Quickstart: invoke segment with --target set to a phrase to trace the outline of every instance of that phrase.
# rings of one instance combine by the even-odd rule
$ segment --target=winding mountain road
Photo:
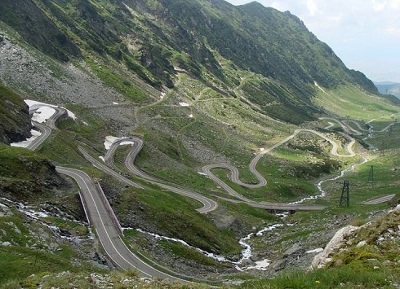
[[[398,121],[395,121],[387,126],[380,130],[374,130],[371,125],[369,129],[362,127],[358,121],[344,119],[346,120],[340,120],[332,118],[326,117],[322,117],[319,119],[324,120],[326,120],[333,121],[339,124],[345,132],[349,133],[353,133],[355,135],[359,135],[357,136],[364,134],[361,132],[372,133],[380,133],[384,132],[388,130],[393,126],[399,123]],[[359,130],[355,129],[349,125],[349,123],[353,123]],[[372,122],[373,120],[369,121]]]
[[[61,167],[56,167],[57,171],[74,179],[80,188],[80,195],[89,223],[95,227],[98,237],[105,251],[115,264],[124,269],[135,268],[144,275],[158,278],[185,281],[180,278],[160,271],[144,262],[127,247],[121,238],[121,232],[115,223],[117,220],[105,198],[88,175],[82,171],[76,169]],[[216,164],[203,167],[203,171],[213,180],[238,200],[226,199],[231,202],[238,203],[242,202],[254,207],[277,210],[322,210],[324,206],[311,206],[295,204],[284,204],[263,202],[258,203],[245,198],[236,192],[210,171],[216,168],[224,168],[231,171],[231,181],[248,188],[258,188],[266,185],[267,181],[256,169],[256,165],[263,155],[282,145],[303,131],[315,134],[326,140],[332,145],[331,154],[342,157],[354,157],[353,147],[355,140],[349,137],[350,141],[347,147],[348,155],[338,155],[338,144],[319,132],[305,129],[298,129],[290,136],[256,155],[249,164],[249,169],[257,178],[258,184],[247,184],[240,181],[238,169],[227,164]],[[113,158],[116,148],[124,141],[132,142],[132,147],[125,160],[124,164],[131,173],[139,177],[168,190],[199,201],[204,207],[197,209],[200,213],[206,213],[216,209],[219,205],[215,201],[196,193],[168,185],[147,174],[135,166],[134,162],[137,155],[143,146],[142,140],[132,137],[113,144],[105,157],[106,165],[94,158],[81,147],[79,149],[83,156],[95,166],[106,173],[131,186],[142,189],[142,186],[126,178],[113,170],[109,166],[114,167]],[[33,150],[37,149],[50,134],[55,125],[56,120],[64,113],[57,109],[55,114],[44,124],[35,124],[42,132],[41,136],[27,148]]]
[[[42,144],[50,135],[52,131],[52,129],[46,125],[40,123],[34,122],[33,121],[33,126],[38,129],[42,133],[30,143],[28,145],[26,148],[33,151],[37,150]]]
[[[80,189],[80,195],[86,216],[89,222],[95,229],[102,246],[106,253],[117,266],[123,269],[129,269],[136,268],[142,275],[152,277],[183,282],[188,282],[185,280],[160,271],[144,262],[128,248],[121,238],[121,232],[116,225],[114,221],[118,221],[113,213],[109,204],[106,204],[107,200],[101,197],[102,192],[100,192],[93,181],[85,172],[75,169],[56,166],[57,172],[64,174],[74,179],[77,183]],[[62,109],[56,109],[56,113],[48,120],[44,124],[35,123],[35,126],[42,132],[41,136],[35,139],[27,148],[33,151],[37,149],[46,139],[51,133],[56,121],[66,111]],[[113,175],[113,173],[107,170],[107,172],[114,176],[118,175],[120,180],[126,182],[120,174]],[[80,148],[85,157],[92,158],[81,148]],[[142,187],[133,182],[128,182],[131,186]],[[99,165],[103,170],[105,166],[99,162]]]
[[[345,124],[341,121],[337,119],[328,117],[321,117],[318,119],[322,120],[326,120],[336,122],[343,130],[345,132],[349,134],[360,135],[362,135],[363,134],[359,131],[354,129],[347,124]],[[331,123],[329,123],[333,125],[330,125],[329,128],[324,128],[327,129],[328,129],[334,125]],[[353,122],[357,124],[359,128],[361,128],[359,124],[355,122]]]
[[[93,157],[81,147],[79,146],[78,148],[79,150],[86,160],[90,162],[94,166],[102,171],[107,174],[112,176],[118,180],[130,186],[141,189],[145,188],[139,184],[138,184],[127,178],[116,172],[110,168]]]
[[[355,143],[355,139],[349,136],[345,136],[351,141],[347,144],[346,148],[349,154],[343,155],[338,153],[338,146],[336,142],[327,137],[323,134],[314,130],[306,129],[296,129],[293,134],[284,139],[272,146],[258,153],[251,161],[249,165],[249,170],[257,179],[259,183],[253,184],[249,184],[242,182],[239,178],[239,172],[237,168],[229,164],[224,163],[222,164],[215,164],[207,165],[202,168],[203,172],[212,180],[232,196],[251,206],[268,209],[286,208],[290,206],[290,210],[319,210],[324,208],[320,206],[315,206],[295,205],[280,203],[259,203],[249,200],[238,193],[221,179],[211,172],[213,169],[220,168],[226,169],[230,171],[230,180],[239,185],[250,189],[261,188],[267,184],[267,180],[257,171],[256,166],[259,161],[264,155],[281,146],[298,135],[300,133],[311,133],[316,135],[327,141],[331,144],[332,148],[330,152],[333,155],[339,157],[354,157],[355,155],[353,148]]]
[[[58,107],[52,107],[54,108],[56,112],[46,121],[46,125],[48,126],[52,129],[56,129],[56,123],[59,118],[67,113],[66,109]]]
[[[373,205],[380,204],[385,202],[389,202],[391,200],[395,197],[395,194],[391,194],[389,195],[388,195],[374,199],[362,202],[362,204],[369,205]]]
[[[32,122],[34,127],[40,130],[41,134],[28,145],[27,148],[33,151],[39,148],[44,141],[51,135],[53,129],[57,129],[56,128],[55,124],[58,118],[65,114],[66,114],[66,109],[51,107],[55,109],[55,113],[44,123]]]
[[[113,143],[109,149],[104,159],[107,164],[113,165],[113,157],[117,148],[119,147],[121,143],[132,143],[132,148],[127,155],[124,163],[127,169],[133,174],[153,184],[155,184],[167,190],[192,199],[196,200],[202,204],[201,208],[195,209],[200,213],[205,214],[213,211],[218,208],[218,203],[215,201],[202,195],[186,189],[179,188],[166,184],[159,180],[149,175],[141,170],[135,166],[134,162],[138,154],[143,146],[143,142],[141,139],[134,137],[130,137],[121,139],[120,139]]]
[[[256,169],[256,165],[262,156],[285,143],[301,132],[309,132],[314,133],[327,140],[332,144],[332,148],[331,153],[340,156],[337,152],[338,148],[337,144],[322,134],[312,130],[298,129],[290,136],[278,143],[258,154],[251,162],[248,169],[255,175],[259,182],[256,184],[251,184],[243,183],[239,178],[239,173],[238,169],[228,164],[215,164],[204,166],[203,171],[206,175],[224,189],[232,196],[240,201],[224,198],[227,201],[235,203],[245,203],[250,206],[258,208],[273,210],[288,210],[292,211],[301,210],[305,211],[312,210],[323,210],[326,206],[281,203],[260,202],[256,202],[246,198],[238,193],[227,184],[212,173],[211,169],[220,168],[224,168],[231,171],[231,180],[240,185],[251,189],[263,187],[267,184],[266,180]],[[132,143],[132,148],[129,152],[124,162],[127,169],[133,174],[170,191],[196,200],[203,204],[202,208],[196,210],[201,213],[207,213],[214,210],[218,207],[218,203],[204,196],[186,189],[177,188],[163,183],[155,178],[147,174],[135,166],[134,162],[137,155],[143,146],[143,141],[135,137],[127,137],[115,141],[110,147],[104,158],[105,162],[110,166],[115,166],[113,162],[113,157],[117,148],[123,143]],[[349,148],[350,156],[355,153]]]
[[[100,195],[92,179],[87,174],[82,171],[75,169],[60,167],[56,167],[57,172],[64,174],[74,179],[80,188],[80,194],[85,211],[90,224],[95,227],[97,235],[101,243],[104,250],[116,265],[123,269],[128,269],[135,268],[143,274],[143,275],[157,278],[183,281],[183,280],[160,271],[149,265],[144,262],[131,251],[129,249],[121,238],[120,233],[115,225],[107,207]]]

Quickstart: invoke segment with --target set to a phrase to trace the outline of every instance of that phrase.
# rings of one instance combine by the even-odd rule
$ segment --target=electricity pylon
[[[344,206],[349,207],[349,198],[350,188],[350,184],[348,180],[345,180],[343,184],[342,192],[340,202],[340,206]]]
[[[368,182],[374,183],[374,167],[375,166],[371,165],[369,174],[368,178]]]

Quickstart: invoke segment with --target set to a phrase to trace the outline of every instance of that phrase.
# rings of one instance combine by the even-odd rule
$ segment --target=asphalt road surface
[[[250,189],[261,188],[267,184],[267,180],[257,171],[256,166],[260,159],[266,154],[279,147],[303,132],[312,133],[324,139],[330,143],[332,147],[330,153],[335,156],[340,157],[351,157],[355,156],[353,149],[355,139],[345,135],[350,140],[346,148],[349,154],[343,155],[338,153],[338,147],[337,143],[319,132],[307,129],[297,129],[294,133],[281,141],[257,154],[251,161],[249,165],[249,170],[257,179],[259,183],[249,184],[242,182],[239,178],[239,172],[237,168],[225,163],[207,165],[202,168],[203,172],[212,180],[232,196],[244,203],[245,203],[253,207],[276,210],[320,210],[326,208],[322,206],[318,206],[297,204],[271,203],[263,202],[259,203],[249,200],[238,193],[221,179],[211,172],[216,168],[223,168],[230,171],[230,180],[239,185]]]
[[[395,196],[395,194],[391,194],[382,197],[367,201],[366,201],[361,204],[372,205],[379,204],[383,203],[388,202],[394,198]]]
[[[99,239],[105,251],[115,264],[124,269],[135,268],[144,275],[157,278],[183,281],[185,280],[160,271],[144,262],[128,248],[122,240],[120,231],[115,224],[115,220],[107,205],[107,200],[101,197],[101,193],[88,175],[82,171],[70,168],[57,167],[57,172],[67,175],[75,180],[80,188],[80,194],[86,215],[90,223],[96,230]],[[256,169],[256,165],[263,155],[282,145],[303,131],[313,133],[330,142],[332,146],[331,154],[344,157],[355,156],[352,148],[355,140],[349,137],[350,141],[347,147],[349,155],[341,155],[337,154],[338,147],[336,143],[320,133],[312,130],[298,129],[290,136],[280,142],[261,152],[249,164],[250,171],[256,176],[258,183],[254,184],[247,184],[239,181],[239,170],[227,164],[219,164],[206,166],[202,169],[209,177],[235,197],[238,200],[226,199],[237,204],[242,202],[254,207],[277,210],[319,210],[325,208],[321,206],[271,203],[263,202],[259,203],[248,200],[236,192],[211,172],[213,168],[222,167],[231,171],[231,180],[241,185],[250,188],[258,188],[266,185],[267,181]],[[163,188],[199,201],[204,206],[197,210],[202,213],[206,213],[215,210],[218,206],[217,202],[199,194],[165,184],[142,171],[134,165],[134,161],[143,145],[142,140],[135,138],[131,138],[133,145],[125,161],[125,165],[129,171],[138,176]],[[28,148],[32,150],[37,149],[50,134],[57,120],[66,111],[58,108],[55,114],[44,124],[34,124],[43,133]],[[101,170],[127,184],[137,188],[143,188],[142,186],[124,177],[88,154],[81,146],[79,149],[85,158]],[[121,143],[117,143],[109,150],[106,160],[108,164],[115,167],[112,160],[116,147]]]
[[[60,167],[56,167],[58,172],[72,177],[77,183],[80,188],[80,195],[90,224],[95,227],[99,239],[105,251],[115,264],[124,269],[128,269],[135,268],[144,275],[157,278],[177,280],[181,281],[183,280],[160,271],[148,265],[139,258],[131,251],[129,249],[121,239],[119,231],[115,225],[110,214],[93,181],[87,174],[79,170],[75,169]]]
[[[88,221],[95,229],[102,246],[106,253],[116,265],[123,269],[129,269],[136,268],[142,275],[157,278],[174,280],[186,282],[185,280],[179,278],[160,271],[147,264],[137,257],[134,253],[130,251],[121,238],[119,230],[113,221],[113,215],[107,210],[107,206],[101,196],[92,179],[84,172],[76,169],[61,167],[56,167],[57,172],[70,176],[75,180],[80,188],[80,193],[81,199]],[[34,140],[27,148],[33,151],[37,149],[48,137],[51,133],[57,119],[66,111],[62,109],[56,109],[56,113],[44,124],[34,123],[35,127],[39,129],[43,134]],[[133,182],[128,183],[136,187],[142,187]]]
[[[215,201],[202,195],[186,189],[180,188],[175,187],[164,183],[160,180],[158,180],[144,172],[135,166],[134,162],[138,153],[139,153],[143,146],[143,140],[133,137],[121,139],[113,143],[104,158],[106,162],[110,165],[114,165],[113,161],[113,157],[116,150],[119,145],[123,142],[132,142],[132,148],[129,152],[126,158],[124,163],[127,169],[133,174],[148,181],[149,182],[157,185],[167,190],[178,194],[195,200],[201,203],[203,207],[196,209],[199,213],[205,214],[213,211],[218,208],[218,203]]]
[[[30,143],[27,147],[27,149],[34,151],[38,149],[41,145],[50,135],[52,131],[52,129],[46,125],[41,123],[33,122],[34,127],[38,129],[41,133],[41,135],[39,136]]]
[[[53,108],[55,109],[55,113],[44,123],[33,122],[34,127],[38,129],[41,133],[41,135],[39,136],[30,143],[27,147],[29,149],[33,151],[39,148],[44,141],[49,137],[53,129],[56,129],[55,123],[59,117],[66,113],[65,109],[59,108]]]
[[[138,184],[127,178],[116,172],[104,164],[93,157],[88,153],[81,147],[79,147],[79,150],[85,158],[87,160],[92,163],[95,167],[99,169],[105,173],[110,175],[114,177],[120,181],[130,186],[142,189],[144,189],[144,187],[139,184]]]

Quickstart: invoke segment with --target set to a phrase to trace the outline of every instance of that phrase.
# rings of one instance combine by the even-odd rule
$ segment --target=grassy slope
[[[15,142],[26,139],[24,138],[29,135],[30,131],[30,121],[28,109],[26,105],[22,100],[20,96],[16,94],[7,88],[0,81],[0,124],[1,122],[0,131],[0,142],[5,143]]]
[[[342,246],[341,250],[334,253],[331,261],[327,268],[314,270],[306,273],[301,271],[287,272],[280,274],[272,280],[262,280],[246,283],[238,288],[338,288],[397,288],[400,281],[398,263],[398,238],[389,236],[399,234],[398,224],[400,215],[398,211],[384,216],[366,226],[358,231],[355,235],[350,237],[348,242]],[[362,241],[366,244],[363,246],[354,246]],[[383,240],[379,238],[386,236]]]
[[[154,190],[147,190],[144,192],[135,192],[135,195],[128,191],[123,192],[120,203],[117,208],[124,220],[124,214],[129,214],[132,209],[137,210],[136,206],[140,207],[144,215],[143,217],[146,221],[145,227],[154,227],[163,234],[172,237],[183,239],[193,246],[201,248],[210,252],[216,252],[226,254],[239,253],[240,247],[237,243],[232,233],[228,231],[220,231],[209,221],[207,217],[193,211],[199,204],[191,204],[191,201],[171,193]],[[141,224],[133,224],[139,227]]]
[[[48,159],[41,155],[34,153],[23,148],[16,148],[0,144],[0,161],[2,165],[0,169],[0,192],[5,195],[14,199],[25,200],[34,200],[39,197],[43,198],[54,189],[61,187],[62,181],[55,171],[55,167],[50,163]]]
[[[334,115],[345,118],[348,117],[351,119],[365,121],[376,120],[373,122],[383,122],[390,123],[397,117],[400,112],[400,108],[392,104],[389,99],[368,93],[354,86],[340,86],[333,90],[321,91],[320,89],[318,94],[314,99],[315,104],[323,108]],[[376,129],[380,129],[377,126]]]
[[[78,272],[85,271],[101,272],[79,253],[85,247],[83,239],[87,237],[87,228],[77,221],[69,221],[61,217],[41,217],[42,222],[34,221],[11,206],[6,207],[1,205],[0,224],[1,229],[0,234],[0,276],[0,288],[14,288],[15,285],[3,285],[9,282],[15,283],[15,280],[21,281],[33,274],[42,276],[47,273],[56,273],[64,271]],[[32,208],[46,204],[53,206],[62,207],[64,211],[79,212],[79,208],[76,204],[75,194],[57,196],[41,187],[39,191],[33,191],[30,187],[32,172],[26,170],[26,165],[21,165],[19,171],[20,175],[7,176],[2,169],[0,182],[9,184],[13,181],[25,187],[17,192],[10,190],[1,191],[1,195],[19,202],[28,201]],[[55,225],[82,239],[81,247],[77,250],[70,242],[63,241],[55,237],[54,233],[44,223]],[[36,162],[39,157],[28,155],[22,150],[16,150],[15,158],[28,158],[30,162]],[[6,160],[10,160],[10,152],[5,156],[3,149],[0,154],[2,163],[10,170],[11,166]],[[13,166],[17,166],[19,162],[14,159]],[[38,186],[38,178],[34,184]],[[38,173],[34,176],[40,177]]]
[[[209,195],[224,193],[209,180],[197,174],[201,166],[210,162],[212,158],[205,160],[200,157],[194,157],[187,145],[188,140],[200,143],[217,156],[220,156],[238,166],[245,180],[253,182],[253,177],[248,173],[247,166],[253,155],[260,147],[272,145],[292,133],[295,126],[272,120],[259,112],[290,115],[291,111],[280,111],[270,104],[270,96],[278,97],[282,94],[290,98],[295,96],[269,79],[250,73],[239,70],[233,65],[225,73],[233,76],[228,80],[229,85],[236,84],[228,89],[227,84],[222,82],[201,68],[203,81],[195,80],[185,74],[180,76],[176,86],[161,103],[141,108],[139,114],[140,126],[137,132],[144,133],[145,147],[138,160],[139,166],[156,175]],[[165,192],[158,192],[156,188],[149,188],[146,193],[133,195],[128,192],[121,193],[121,199],[137,198],[146,208],[149,214],[146,218],[172,236],[178,236],[198,246],[216,251],[221,250],[226,253],[238,252],[239,248],[232,233],[226,230],[218,230],[210,217],[201,216],[192,210],[197,206],[190,201]],[[287,148],[283,148],[280,152],[262,162],[259,167],[270,182],[267,192],[260,190],[254,193],[238,187],[239,192],[253,196],[258,200],[265,200],[267,195],[270,199],[280,201],[291,200],[315,192],[314,183],[316,179],[303,176],[294,179],[288,169],[295,165],[308,166],[308,158],[316,157],[305,148],[301,149],[301,156]],[[84,143],[88,145],[97,153],[103,152],[102,141],[105,135],[114,133],[100,119],[93,117],[83,108],[76,107],[79,117],[90,123],[89,128],[69,120],[60,123],[61,131],[55,133],[41,150],[43,154],[61,164],[86,166],[84,168],[94,171],[81,157],[76,149],[76,145]],[[320,92],[314,102],[323,108],[343,117],[350,117],[367,121],[373,118],[383,121],[376,128],[383,127],[383,123],[389,123],[393,120],[392,115],[398,113],[399,109],[350,85],[346,85],[338,88]],[[146,100],[144,90],[126,82],[131,74],[127,74],[122,78],[117,78],[117,73],[113,69],[96,66],[91,58],[86,61],[96,74],[107,83],[126,95],[130,95],[135,102]],[[355,190],[354,198],[355,202],[350,209],[337,209],[323,214],[330,215],[345,215],[356,211],[362,220],[371,210],[385,208],[380,206],[370,208],[358,206],[358,201],[380,195],[374,191],[365,193],[365,186],[361,186]],[[239,215],[238,219],[245,219],[246,231],[253,226],[259,227],[267,217],[257,210],[227,204],[222,207],[227,210],[224,214]],[[294,282],[311,287],[317,281],[329,283],[324,277],[328,271],[321,271],[310,275],[298,274],[290,275]],[[396,181],[395,176],[389,178],[388,173],[398,164],[391,164],[378,157],[374,164],[381,167],[384,178],[379,185],[381,193],[390,192],[386,183]],[[389,141],[383,134],[372,141],[378,144],[382,141],[389,144],[392,151],[386,151],[388,158],[396,155],[398,147],[395,141]],[[320,221],[320,213],[302,214],[292,217],[306,226],[309,219]],[[331,196],[323,202],[332,206],[337,205],[337,184],[331,184]],[[283,241],[296,239],[309,233],[294,233],[289,230],[282,234]],[[367,164],[350,177],[364,179],[368,170]],[[338,279],[348,280],[352,277],[344,274],[346,268],[332,271]],[[220,57],[219,62],[228,67],[230,62],[215,52],[215,58]],[[222,92],[204,84],[204,79],[209,84],[227,89]],[[192,104],[190,108],[178,106],[181,100]],[[119,213],[124,214],[129,209],[121,207]],[[248,76],[243,82],[238,81],[242,75]],[[102,59],[104,64],[111,63],[116,66],[115,60],[107,62]],[[187,230],[177,230],[182,225],[187,226]],[[259,92],[264,94],[261,100],[257,98]],[[290,158],[288,151],[294,154],[296,159]],[[220,172],[221,177],[225,178],[225,172]],[[380,282],[380,276],[372,275]],[[108,47],[110,53],[114,47]],[[254,102],[249,104],[246,98]],[[159,166],[161,160],[164,167]]]
[[[164,174],[152,168],[154,157],[146,153],[146,147],[139,159],[139,165],[144,167],[156,174],[182,183],[202,192],[209,192],[213,190],[214,185],[197,174],[196,170],[202,162],[194,159],[182,143],[184,137],[195,139],[220,154],[230,159],[237,165],[241,166],[241,171],[246,172],[246,167],[252,156],[250,152],[266,143],[273,144],[289,134],[293,127],[265,118],[258,118],[259,114],[248,109],[247,105],[234,98],[228,99],[220,96],[199,85],[199,93],[191,93],[183,90],[188,86],[182,85],[168,95],[162,103],[141,110],[141,119],[145,120],[139,130],[145,131],[145,141],[157,147],[167,158]],[[167,234],[180,237],[197,246],[216,251],[222,247],[224,252],[237,252],[239,248],[233,238],[222,231],[218,232],[209,220],[194,213],[194,204],[180,198],[179,205],[180,211],[176,211],[176,197],[156,191],[143,193],[136,196],[146,207],[150,218],[159,215],[152,221],[157,226],[164,229]],[[76,162],[85,165],[74,147],[76,141],[87,143],[95,143],[94,147],[101,150],[101,136],[97,134],[103,126],[100,120],[87,114],[80,112],[91,125],[87,126],[69,120],[63,121],[59,126],[62,132],[56,132],[41,150],[43,154],[50,156],[62,164],[71,164]],[[277,194],[283,194],[282,200],[293,197],[287,187],[282,187],[279,183],[283,182],[287,183],[288,174],[281,172],[275,175],[274,165],[277,169],[288,160],[290,164],[307,161],[311,154],[306,150],[300,150],[302,154],[294,154],[295,160],[287,154],[292,149],[288,147],[283,149],[260,165],[260,169],[269,179],[272,186],[268,189],[273,191],[275,182]],[[199,235],[194,234],[191,230],[180,231],[175,229],[184,223],[189,229],[193,228],[198,232],[204,232]],[[161,132],[168,127],[168,135],[176,134],[180,150],[172,153],[176,148],[176,140]],[[264,216],[257,216],[247,224],[260,224]],[[186,108],[178,105],[179,100],[193,103],[192,107]],[[298,235],[287,232],[282,236],[289,239],[298,239]],[[181,170],[176,170],[174,161],[184,164]],[[364,194],[360,199],[374,197],[373,193],[369,195]],[[233,206],[229,210],[232,214],[239,209]],[[186,258],[196,259],[200,257],[187,254]],[[234,123],[235,130],[223,123]],[[365,214],[371,209],[365,208],[359,212]],[[209,128],[213,126],[214,134],[209,133]],[[188,117],[189,112],[194,114],[194,119]],[[158,219],[164,220],[165,224],[161,226]],[[337,199],[331,199],[332,204],[337,204]],[[250,214],[247,210],[242,217],[244,218]],[[232,114],[237,115],[235,119],[229,118]],[[188,179],[181,179],[183,172]],[[207,244],[207,240],[215,240],[211,244]],[[387,106],[387,109],[395,110],[395,108]],[[253,125],[260,121],[263,125]],[[187,224],[187,219],[191,219],[191,223]],[[202,230],[197,229],[199,223]],[[222,131],[229,131],[228,135]],[[299,182],[295,178],[292,182]],[[70,157],[64,158],[67,153]],[[304,183],[309,182],[303,178]],[[171,205],[164,206],[166,202]],[[341,214],[346,212],[336,211]],[[386,182],[382,181],[382,187]],[[104,135],[109,131],[105,130]]]

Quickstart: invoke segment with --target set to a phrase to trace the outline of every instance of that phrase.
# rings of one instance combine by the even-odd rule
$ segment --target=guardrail
[[[115,215],[114,211],[111,206],[101,186],[98,181],[95,180],[94,182],[97,190],[99,193],[100,198],[101,196],[102,201],[105,206],[111,217],[112,221],[118,230],[121,236],[122,234],[123,236],[123,230],[116,215]]]

